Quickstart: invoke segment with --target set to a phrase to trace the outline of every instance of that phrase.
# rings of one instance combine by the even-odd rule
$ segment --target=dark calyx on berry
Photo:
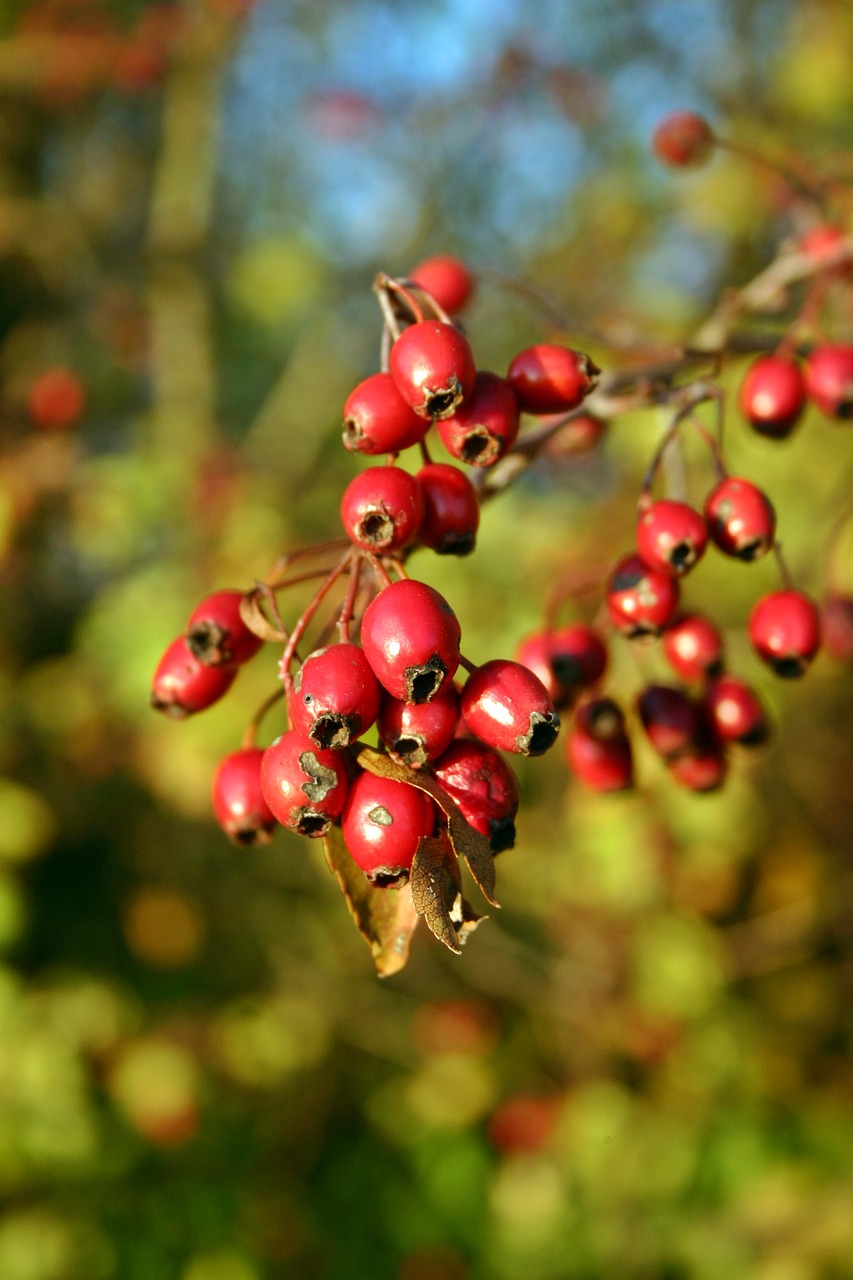
[[[542,713],[533,711],[531,715],[527,732],[516,738],[517,749],[520,754],[528,756],[538,756],[545,753],[554,743],[560,728],[560,721],[556,713]]]
[[[404,677],[407,701],[416,705],[422,705],[428,703],[445,686],[448,668],[438,655],[434,655],[424,664],[410,666],[405,669]]]

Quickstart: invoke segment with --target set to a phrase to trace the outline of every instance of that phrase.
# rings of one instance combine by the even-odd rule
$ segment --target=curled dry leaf
[[[250,630],[264,641],[281,644],[286,644],[288,639],[287,633],[271,623],[264,612],[261,603],[261,593],[266,589],[261,586],[243,596],[240,605],[240,614],[243,621]]]
[[[332,826],[323,841],[327,862],[337,880],[359,932],[371,948],[377,973],[381,977],[390,976],[400,971],[408,961],[412,936],[418,921],[410,887],[406,885],[400,889],[377,889],[370,884],[347,850],[340,829]]]
[[[461,909],[457,908],[457,902],[461,902],[461,884],[456,856],[444,834],[438,837],[421,838],[413,861],[410,878],[412,900],[418,915],[422,916],[433,935],[455,954],[461,954],[461,945],[454,920],[454,910],[461,925]]]

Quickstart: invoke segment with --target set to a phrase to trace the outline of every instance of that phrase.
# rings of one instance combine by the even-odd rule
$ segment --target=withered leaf
[[[413,770],[393,760],[388,756],[370,747],[362,745],[355,751],[359,765],[373,774],[406,782],[423,790],[433,798],[447,818],[449,838],[456,853],[463,856],[475,881],[486,899],[492,906],[499,907],[495,897],[495,879],[494,856],[488,839],[468,823],[452,799],[431,774],[421,770]]]
[[[411,895],[416,912],[422,916],[434,936],[456,955],[462,952],[452,914],[457,898],[461,897],[458,864],[454,853],[445,837],[424,837],[419,843],[410,874]]]
[[[451,912],[451,919],[456,931],[459,945],[463,947],[469,935],[475,931],[480,922],[489,917],[479,915],[473,910],[467,900],[459,893],[454,903]]]
[[[271,623],[262,609],[261,598],[258,589],[244,595],[240,603],[240,614],[243,621],[250,630],[264,641],[286,645],[288,637],[286,633]]]
[[[371,949],[377,973],[381,977],[388,977],[400,971],[408,961],[412,936],[418,922],[410,887],[380,889],[371,885],[349,854],[339,828],[331,827],[323,840],[326,861],[337,880],[358,930]]]

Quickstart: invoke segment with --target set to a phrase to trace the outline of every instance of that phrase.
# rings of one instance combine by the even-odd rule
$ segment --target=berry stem
[[[806,171],[801,164],[799,172],[786,161],[779,158],[767,155],[745,144],[729,140],[715,135],[714,141],[719,148],[727,151],[731,154],[772,172],[779,177],[798,195],[813,202],[823,209],[826,201],[825,182],[810,171]]]
[[[794,590],[794,585],[793,580],[782,550],[782,544],[778,540],[773,543],[772,550],[778,565],[784,589],[789,590]]]
[[[246,727],[242,737],[241,746],[243,750],[254,748],[257,744],[257,735],[262,721],[266,714],[278,701],[284,697],[284,687],[278,689],[263,701]]]
[[[453,322],[451,317],[447,312],[428,291],[414,281],[407,278],[399,282],[401,286],[406,288],[406,290],[414,290],[425,298],[437,319],[446,324],[452,324]]]
[[[566,600],[600,590],[613,565],[609,564],[583,568],[573,568],[563,575],[549,590],[544,611],[544,623],[546,631],[554,631],[561,606]]]
[[[466,658],[466,657],[460,653],[459,664],[469,675],[477,669],[476,665]]]
[[[378,300],[386,325],[396,339],[400,334],[400,318],[394,307],[392,298],[400,298],[416,322],[421,323],[424,319],[423,310],[415,297],[403,283],[383,272],[379,272],[374,279],[373,288]]]
[[[357,554],[356,549],[350,547],[335,567],[328,574],[300,616],[291,634],[284,651],[280,665],[281,677],[288,693],[292,684],[290,670],[300,639],[311,622],[321,604],[337,581],[350,566],[353,556]]]
[[[363,563],[363,559],[359,556],[354,556],[350,568],[350,577],[346,595],[337,622],[340,641],[347,644],[350,639],[350,627],[354,612],[354,608],[359,588]]]

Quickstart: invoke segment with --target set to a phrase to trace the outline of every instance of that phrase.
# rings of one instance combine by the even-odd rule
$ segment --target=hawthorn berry
[[[253,657],[263,645],[264,641],[252,632],[243,620],[240,609],[245,594],[236,590],[222,589],[204,598],[190,614],[186,634],[187,644],[193,654],[202,662],[210,666],[241,665]]]
[[[454,413],[438,422],[437,428],[440,439],[451,456],[472,466],[487,467],[498,461],[514,443],[519,430],[520,412],[517,397],[508,382],[494,373],[480,371],[476,375],[472,392]]]
[[[537,415],[563,412],[576,408],[596,385],[600,371],[588,355],[564,346],[542,343],[522,350],[511,360],[506,379],[516,396],[523,411]]]
[[[468,267],[458,258],[448,255],[436,255],[422,261],[409,272],[409,279],[427,292],[444,311],[452,314],[460,310],[471,297],[474,287],[474,280]]]
[[[630,741],[625,730],[624,716],[618,705],[611,698],[594,698],[578,706],[565,742],[565,756],[570,769],[584,785],[594,791],[607,792],[630,789],[633,785],[633,754]]]
[[[225,833],[237,843],[245,845],[265,844],[270,840],[277,821],[263,796],[260,778],[261,763],[264,753],[261,748],[249,747],[233,752],[220,761],[215,772],[212,785],[212,799],[215,818]]]
[[[343,443],[350,452],[371,455],[395,454],[421,441],[429,429],[429,420],[417,415],[400,394],[390,373],[381,371],[366,378],[355,387],[345,402],[343,413]]]
[[[704,164],[713,152],[715,140],[711,127],[703,117],[693,111],[682,110],[671,112],[660,121],[652,135],[652,149],[658,160],[665,164],[676,167],[697,166]]]
[[[518,811],[520,796],[517,780],[512,770],[495,749],[473,737],[456,738],[433,766],[433,772],[443,788],[454,801],[468,823],[476,830],[488,837],[494,855],[514,846],[516,832],[514,820]]]
[[[206,709],[221,698],[233,682],[237,673],[236,666],[209,666],[202,662],[190,649],[184,636],[180,636],[169,645],[159,661],[154,674],[150,699],[153,708],[177,719]]]
[[[747,682],[732,674],[723,674],[711,680],[705,693],[703,701],[706,712],[717,738],[724,743],[733,742],[748,746],[757,745],[765,741],[769,732],[767,716],[756,692]]]
[[[361,625],[361,641],[366,656],[380,683],[392,696],[402,701],[418,704],[428,703],[450,683],[459,664],[461,631],[457,618],[447,601],[427,584],[411,579],[403,579],[387,585],[367,606]]]
[[[708,535],[706,524],[701,514],[684,502],[662,499],[650,503],[639,511],[637,525],[637,547],[640,557],[651,569],[674,576],[680,576],[686,573],[701,559],[706,547]]]
[[[417,705],[403,702],[383,692],[378,719],[378,730],[380,738],[394,758],[411,768],[418,768],[437,760],[453,741],[460,718],[460,698],[453,684],[450,684],[427,704]]]
[[[823,643],[828,654],[837,661],[848,662],[853,661],[853,596],[836,591],[826,593],[821,608],[821,627]]]
[[[420,840],[432,834],[437,819],[433,800],[422,790],[408,783],[364,772],[360,773],[351,785],[342,817],[342,833],[349,853],[371,883],[380,888],[398,887],[406,883]]]
[[[265,751],[261,763],[260,776],[262,795],[269,808],[281,824],[299,834],[314,838],[325,836],[332,822],[342,813],[348,790],[348,780],[343,753],[320,749],[307,737],[295,730],[289,730],[274,741]]]
[[[424,513],[419,534],[419,542],[440,554],[467,555],[474,549],[480,516],[479,500],[475,489],[467,477],[459,468],[443,463],[427,463],[416,474],[423,495]]]
[[[700,731],[700,714],[696,703],[681,689],[666,685],[648,685],[639,695],[637,705],[642,725],[653,748],[665,759],[670,759],[688,750],[697,741]]]
[[[289,710],[292,727],[323,749],[341,749],[357,739],[373,725],[379,713],[381,691],[379,684],[361,647],[355,644],[342,642],[319,649],[309,654],[295,676],[289,698]]]
[[[676,578],[659,570],[650,568],[638,554],[633,553],[620,558],[613,570],[607,584],[606,599],[609,616],[617,629],[630,638],[658,635],[675,613],[679,602],[679,590]]]
[[[722,636],[712,621],[701,613],[686,613],[674,619],[662,632],[662,643],[665,657],[676,674],[686,681],[699,681],[718,672],[722,665],[723,645]]]
[[[572,458],[576,455],[589,453],[598,446],[607,430],[607,421],[586,411],[575,414],[554,431],[544,446],[544,453],[555,461]]]
[[[786,439],[799,421],[806,403],[806,381],[797,360],[776,354],[760,356],[750,366],[740,387],[740,404],[742,412],[757,433],[775,439]]]
[[[30,387],[28,401],[29,412],[35,426],[49,430],[70,428],[78,423],[84,411],[86,402],[86,391],[80,378],[73,370],[63,367],[52,367],[39,374]]]
[[[720,789],[725,781],[728,768],[728,761],[721,745],[709,738],[698,743],[688,750],[669,761],[667,766],[670,776],[681,785],[697,793],[706,793]]]
[[[395,384],[402,397],[421,417],[439,420],[452,415],[472,392],[476,371],[470,347],[464,335],[452,325],[436,321],[422,321],[413,324],[402,332],[390,348],[389,369]]]
[[[790,678],[802,676],[819,650],[821,641],[820,616],[817,606],[805,593],[792,589],[785,589],[764,596],[756,603],[751,612],[748,627],[749,640],[758,656],[780,676]]]
[[[813,349],[807,358],[805,366],[805,382],[808,396],[823,414],[831,418],[845,420],[853,416],[853,344],[821,344]]]
[[[709,494],[705,504],[705,516],[710,538],[724,554],[747,561],[759,559],[772,548],[775,536],[776,524],[775,510],[769,498],[760,488],[746,479],[728,476],[722,479]]]
[[[569,704],[580,689],[594,685],[604,673],[608,662],[607,647],[597,631],[584,624],[568,624],[555,630],[531,633],[517,647],[515,659],[535,673],[543,683],[557,710]]]
[[[413,542],[419,531],[424,511],[423,493],[416,477],[397,466],[374,466],[367,469],[354,477],[347,486],[342,497],[340,511],[344,529],[354,544],[364,550],[384,553],[399,550]]]
[[[497,749],[529,756],[540,756],[554,743],[559,729],[559,721],[548,693],[541,680],[525,666],[511,660],[498,659],[487,662],[470,673],[461,693],[462,716],[469,730],[488,745]]]

